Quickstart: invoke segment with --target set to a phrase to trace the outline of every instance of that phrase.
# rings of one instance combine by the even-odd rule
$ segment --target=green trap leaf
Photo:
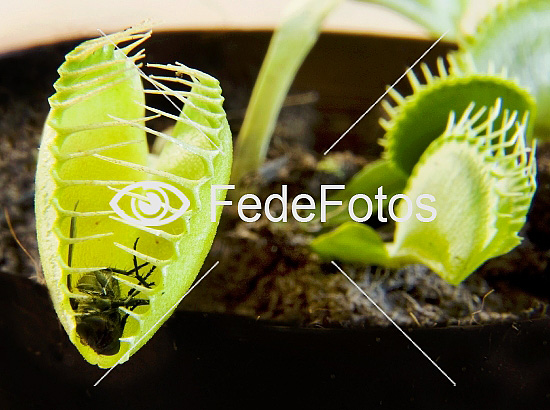
[[[151,35],[141,27],[84,42],[69,53],[59,70],[60,78],[54,85],[56,92],[50,99],[51,109],[45,124],[39,155],[36,179],[36,211],[38,242],[44,274],[56,312],[70,339],[87,361],[104,368],[126,361],[146,342],[170,315],[195,278],[212,243],[221,211],[219,207],[215,223],[210,221],[210,187],[214,184],[227,184],[231,167],[232,150],[231,135],[222,106],[223,99],[218,81],[209,75],[182,65],[153,65],[163,75],[144,77],[137,61],[144,56],[142,52],[130,53]],[[165,194],[163,209],[172,212],[185,202],[176,192],[183,194],[189,202],[183,213],[164,225],[141,225],[138,219],[124,219],[112,205],[115,194],[121,197],[120,211],[131,216],[137,200],[147,212]],[[145,92],[164,95],[184,108],[174,115],[145,105]],[[176,124],[171,135],[147,127],[146,121],[160,116],[173,120]],[[158,157],[148,153],[147,132],[166,142]],[[145,188],[144,183],[155,182],[174,189],[163,193]],[[145,78],[155,89],[143,90],[141,77]],[[218,190],[216,199],[223,200],[226,191]],[[185,90],[171,89],[170,85],[190,88]],[[134,192],[125,192],[132,186],[138,186]],[[145,117],[146,109],[153,113],[152,117]]]
[[[489,110],[485,119],[480,125],[479,120],[486,112],[485,107],[474,113],[472,103],[457,121],[453,112],[450,116],[445,132],[429,145],[414,168],[403,193],[415,203],[415,199],[423,195],[431,195],[437,200],[430,205],[436,210],[436,216],[431,222],[423,222],[429,215],[422,215],[422,209],[410,209],[404,200],[397,206],[394,242],[385,244],[386,252],[382,251],[380,240],[375,239],[373,230],[360,224],[350,222],[327,234],[321,235],[312,242],[312,248],[323,257],[393,267],[411,263],[423,263],[450,283],[457,285],[488,259],[507,253],[520,243],[519,231],[523,225],[536,187],[535,177],[536,169],[533,149],[525,146],[525,136],[528,115],[524,115],[521,123],[516,122],[517,112],[510,114],[501,110],[501,100]]]

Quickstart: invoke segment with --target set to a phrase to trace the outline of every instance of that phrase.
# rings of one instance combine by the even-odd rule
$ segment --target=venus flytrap
[[[438,76],[434,76],[424,65],[425,85],[412,74],[408,77],[414,93],[406,98],[392,90],[389,94],[394,103],[382,102],[390,119],[380,121],[387,133],[381,142],[384,147],[383,158],[364,168],[337,197],[344,204],[330,213],[329,226],[348,220],[347,203],[356,192],[363,192],[372,197],[379,185],[390,187],[388,194],[394,194],[407,181],[405,192],[413,197],[429,191],[437,200],[438,218],[428,224],[413,218],[397,222],[393,244],[383,244],[370,227],[350,222],[314,240],[312,245],[321,255],[351,261],[396,267],[407,263],[424,263],[452,284],[459,283],[487,259],[506,253],[519,243],[518,233],[523,225],[535,190],[535,168],[534,153],[524,143],[535,144],[534,138],[546,139],[548,128],[550,45],[548,38],[550,3],[540,0],[509,0],[481,24],[475,36],[463,41],[458,53],[449,55],[449,69],[444,68],[443,59],[438,61]],[[493,109],[488,117],[478,111],[475,116],[466,106],[473,101],[478,107],[489,104],[499,97],[503,110]],[[439,138],[449,111],[461,112],[466,108],[465,121],[450,122],[443,136]],[[511,111],[524,120],[511,138],[507,139],[510,124],[507,120]],[[487,138],[500,121],[500,140]],[[350,250],[350,238],[354,238],[353,243],[363,243],[364,249]],[[487,127],[485,134],[478,135],[479,123]],[[461,191],[468,193],[464,199],[456,196]],[[364,213],[368,208],[359,206],[358,214]],[[526,122],[528,112],[531,120]]]
[[[142,27],[84,42],[69,54],[60,69],[42,139],[36,179],[36,204],[38,243],[47,284],[58,316],[72,341],[88,362],[107,368],[130,358],[166,319],[195,278],[213,241],[222,207],[216,207],[215,222],[210,221],[211,186],[228,184],[231,167],[231,136],[222,106],[223,99],[217,79],[182,65],[149,65],[164,74],[146,77],[139,68],[143,52],[132,52],[151,35]],[[504,14],[490,21],[477,39],[464,44],[458,58],[460,65],[450,56],[448,70],[440,59],[436,76],[423,65],[424,83],[412,73],[408,77],[414,93],[406,98],[391,90],[391,102],[383,102],[389,118],[381,122],[386,131],[383,158],[361,171],[335,199],[343,200],[343,207],[330,213],[328,224],[335,225],[347,220],[340,211],[355,193],[373,195],[382,184],[389,196],[402,192],[413,197],[430,192],[436,198],[437,218],[431,226],[415,218],[397,222],[393,243],[384,243],[369,226],[349,222],[313,241],[312,247],[324,257],[395,267],[409,262],[424,263],[453,284],[461,281],[487,259],[507,252],[519,243],[518,235],[535,189],[533,152],[525,146],[536,119],[538,131],[547,127],[547,40],[536,31],[548,31],[540,18],[535,31],[528,27],[533,16],[548,14],[548,3],[541,0],[511,1]],[[317,38],[322,21],[341,0],[296,1],[281,27],[275,33],[252,96],[238,141],[233,181],[262,164],[278,113],[297,70]],[[449,2],[449,8],[431,0],[375,1],[396,8],[439,33],[446,31],[459,38],[458,20],[465,2]],[[166,194],[169,204],[162,208],[173,213],[185,203],[176,193],[181,191],[188,201],[183,214],[163,226],[147,226],[127,220],[114,211],[113,196],[121,197],[120,212],[131,213],[136,203],[152,205],[160,196],[146,189],[148,181],[166,184],[177,189]],[[174,105],[184,107],[173,114],[145,104],[145,93],[162,94]],[[148,128],[147,120],[161,116],[173,120],[176,124],[170,133]],[[506,68],[536,95],[538,102],[506,76]],[[149,154],[146,135],[156,135],[161,152]],[[497,98],[500,104],[488,111],[472,109],[492,104]],[[225,190],[216,190],[216,202],[224,201]],[[398,207],[399,216],[408,213],[403,204]],[[507,42],[514,42],[513,53],[508,53]],[[144,91],[142,79],[154,87]],[[464,113],[458,121],[449,112]],[[528,44],[529,55],[522,54],[524,44]],[[171,87],[190,87],[186,92]],[[535,116],[536,107],[543,115]]]
[[[474,100],[478,106],[487,106],[499,98],[503,107],[510,111],[517,111],[522,115],[528,111],[532,120],[536,116],[536,105],[533,97],[513,80],[508,78],[505,72],[496,73],[493,71],[486,74],[476,72],[471,66],[462,69],[453,55],[448,55],[448,68],[443,58],[437,60],[437,73],[433,73],[426,64],[420,64],[423,80],[410,71],[407,76],[413,92],[410,96],[404,96],[395,90],[390,90],[388,99],[381,102],[388,118],[379,121],[386,132],[380,143],[384,148],[381,159],[368,165],[351,179],[344,190],[329,199],[342,201],[342,206],[332,208],[328,214],[326,226],[335,226],[351,220],[347,209],[349,201],[356,193],[363,193],[371,197],[375,195],[379,186],[384,186],[384,190],[388,197],[402,192],[413,168],[426,148],[445,131],[450,111],[463,112]],[[355,203],[356,214],[360,215],[366,212],[364,201]],[[529,139],[532,134],[532,122],[531,120],[525,133]],[[487,118],[487,113],[482,113],[477,121],[481,122]]]
[[[449,111],[464,112],[472,102],[481,107],[492,105],[496,99],[500,99],[504,111],[497,115],[503,115],[507,111],[518,111],[522,115],[526,112],[530,112],[533,119],[536,115],[536,106],[532,96],[513,80],[508,78],[504,69],[499,74],[492,71],[485,73],[478,73],[472,67],[460,68],[453,54],[447,56],[449,68],[446,68],[443,58],[437,60],[437,75],[433,74],[425,63],[420,66],[425,79],[423,83],[412,71],[407,74],[413,93],[409,96],[405,97],[395,90],[389,92],[390,99],[382,101],[382,105],[389,119],[381,119],[380,123],[386,132],[380,143],[384,148],[383,158],[388,159],[406,173],[410,174],[418,159],[430,143],[442,134],[446,127]],[[484,121],[487,117],[488,113],[481,113],[477,121]],[[532,134],[532,127],[530,124],[525,134],[529,139]],[[499,121],[498,116],[493,121]]]
[[[45,277],[57,314],[70,339],[86,360],[105,369],[125,361],[143,345],[164,322],[195,278],[212,243],[221,209],[214,224],[209,219],[210,186],[227,184],[231,168],[232,150],[231,136],[222,105],[223,99],[218,81],[208,75],[180,64],[153,66],[165,74],[154,77],[144,77],[138,63],[144,52],[130,53],[151,35],[140,27],[85,42],[69,53],[59,70],[60,78],[55,84],[56,93],[50,98],[51,109],[46,122],[40,148],[36,180],[36,208],[38,243]],[[190,208],[170,223],[160,226],[146,226],[115,214],[111,202],[116,193],[124,193],[118,207],[129,215],[137,202],[147,211],[162,194],[143,187],[151,180],[168,184],[186,196]],[[163,94],[175,105],[183,105],[181,112],[171,114],[145,104],[145,92]],[[163,115],[177,123],[170,134],[154,130],[146,126],[146,120]],[[151,157],[148,151],[146,132],[167,141],[158,157]],[[172,192],[166,192],[168,203],[163,209],[173,211],[184,201]],[[143,90],[142,77],[155,88],[151,90]],[[190,87],[188,91],[172,89],[170,85]],[[218,200],[223,200],[226,191],[217,190]],[[134,192],[127,192],[129,186],[137,186]],[[154,114],[147,118],[146,109]]]
[[[346,222],[332,232],[317,237],[310,246],[323,257],[393,267],[411,263],[423,263],[450,283],[459,284],[486,260],[508,252],[521,242],[518,233],[524,223],[536,186],[535,178],[536,168],[533,149],[525,146],[525,134],[527,127],[527,113],[520,122],[516,122],[517,112],[502,111],[499,100],[483,122],[478,123],[485,111],[484,107],[474,113],[472,103],[458,121],[451,112],[445,132],[430,144],[414,167],[404,192],[410,199],[422,194],[431,194],[438,200],[432,204],[438,215],[432,222],[424,222],[409,216],[416,211],[408,208],[405,201],[401,202],[396,213],[401,220],[396,223],[393,243],[384,243],[371,227],[354,222]]]

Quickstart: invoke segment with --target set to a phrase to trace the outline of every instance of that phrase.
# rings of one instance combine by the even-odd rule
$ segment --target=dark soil
[[[271,223],[264,216],[255,223],[241,222],[232,206],[224,210],[222,223],[204,267],[204,271],[219,259],[220,265],[181,304],[182,309],[235,314],[311,326],[349,327],[358,326],[387,326],[389,321],[332,265],[323,261],[307,247],[313,236],[289,216],[287,223]],[[435,326],[488,323],[546,316],[550,292],[549,272],[547,267],[549,242],[545,233],[550,190],[548,168],[543,165],[550,159],[550,149],[543,147],[539,152],[539,188],[523,236],[523,243],[507,255],[489,261],[460,285],[452,286],[422,265],[412,265],[396,270],[342,263],[340,265],[385,312],[390,312],[393,320],[405,326]],[[288,184],[289,199],[303,191],[319,199],[320,184],[344,184],[367,160],[347,152],[332,154],[338,172],[325,172],[318,169],[319,156],[300,145],[288,141],[289,129],[279,131],[287,137],[284,143],[276,135],[271,152],[273,159],[264,166],[258,175],[246,181],[262,200],[272,193],[281,193],[281,184]],[[280,211],[274,209],[273,214],[278,215]]]
[[[181,304],[181,309],[242,315],[260,319],[294,323],[304,326],[335,326],[344,327],[385,326],[389,322],[331,265],[323,262],[307,248],[313,235],[294,222],[271,224],[264,218],[252,224],[238,221],[234,208],[226,208],[215,242],[204,266],[203,272],[219,259],[220,265]],[[550,293],[548,254],[550,247],[550,149],[548,145],[539,148],[539,188],[526,226],[522,245],[507,255],[490,261],[459,286],[449,285],[423,266],[411,266],[395,271],[341,263],[342,268],[398,323],[411,326],[474,324],[545,316]],[[38,261],[33,204],[35,163],[42,125],[48,110],[47,97],[52,94],[56,69],[70,45],[35,50],[31,56],[13,56],[0,62],[0,202],[9,214],[18,237],[34,259]],[[326,121],[318,111],[310,93],[294,95],[293,105],[283,109],[267,162],[258,175],[248,178],[247,185],[257,190],[261,198],[280,190],[281,184],[288,184],[290,198],[303,191],[318,198],[320,183],[344,183],[380,150],[376,147],[360,150],[373,154],[367,157],[346,151],[332,154],[333,170],[329,172],[319,165],[320,154],[314,149],[316,141],[331,139],[318,128],[319,122]],[[0,217],[0,272],[29,278],[42,283],[41,275],[32,261],[16,243],[2,213]],[[238,132],[250,85],[239,88],[240,78],[222,80],[234,135]]]

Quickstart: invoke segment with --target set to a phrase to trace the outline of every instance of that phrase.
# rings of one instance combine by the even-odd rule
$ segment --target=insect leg
[[[152,266],[152,267],[148,273],[144,276],[144,280],[145,280],[155,271],[156,267],[157,266]],[[156,283],[152,282],[148,284],[150,286],[148,287],[155,285],[155,284]]]
[[[129,316],[129,314],[125,313],[121,321],[121,328],[124,329],[126,322]]]
[[[136,276],[138,279],[139,281],[139,276],[138,272],[139,272],[138,266],[137,259],[136,255],[134,253],[133,258],[134,268]],[[135,240],[133,248],[135,252],[136,250],[137,252],[137,245],[139,238],[139,237]]]
[[[143,267],[148,265],[148,262],[145,263],[139,266],[138,265],[137,259],[136,255],[133,255],[134,270],[136,278],[137,278],[139,282],[142,286],[149,287],[145,280],[143,278],[139,273],[139,270]],[[134,251],[137,251],[137,244],[139,240],[139,236],[135,241],[133,247]]]
[[[153,273],[156,268],[156,266],[152,266],[152,267],[148,273],[143,277],[140,275],[138,279],[142,285],[148,288],[150,288],[155,285],[155,282],[153,282],[147,283],[146,281],[149,276]],[[139,292],[134,289],[132,289],[128,292],[128,296],[136,296]],[[147,264],[144,264],[139,267],[141,268],[143,267]]]
[[[71,239],[75,237],[76,235],[76,217],[72,215],[70,223],[70,227],[69,238]],[[70,244],[69,242],[68,252],[67,263],[68,267],[72,267],[73,248],[74,244],[71,242]],[[67,286],[70,291],[72,289],[71,282],[71,274],[67,274]],[[79,201],[77,201],[74,207],[74,211],[76,211]]]
[[[134,311],[136,307],[140,306],[149,305],[149,301],[148,300],[140,299],[135,299],[129,298],[126,303],[129,310]]]
[[[110,267],[108,270],[114,273],[130,276],[134,274],[134,269],[129,270],[127,271],[115,268]],[[138,266],[138,269],[140,269],[150,264],[148,263],[150,262],[146,262]]]
[[[134,269],[130,270],[127,271],[114,268],[109,268],[109,270],[113,273],[122,274],[120,275],[130,276],[134,274]],[[150,285],[146,283],[141,275],[136,275],[136,277],[141,285],[148,288],[150,287]],[[150,262],[146,262],[136,267],[139,269],[138,270],[150,264],[148,263]]]

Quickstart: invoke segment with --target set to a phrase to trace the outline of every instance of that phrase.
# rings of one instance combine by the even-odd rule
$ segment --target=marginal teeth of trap
[[[85,212],[70,210],[63,208],[59,203],[58,199],[56,197],[52,202],[56,210],[62,214],[62,215],[67,216],[81,218],[91,217],[104,216],[114,215],[116,213],[112,210],[96,211]]]
[[[448,73],[447,68],[446,68],[444,59],[442,57],[438,57],[437,61],[437,65],[439,76],[442,78],[444,78],[448,76]]]
[[[98,154],[92,154],[93,157],[107,162],[125,167],[131,169],[159,177],[168,179],[182,186],[188,185],[190,180],[177,176],[171,173],[166,172],[147,166],[138,164],[131,162],[118,159],[111,157]]]
[[[74,96],[70,98],[64,99],[61,102],[54,99],[50,99],[50,104],[53,109],[66,109],[80,102],[84,101],[120,84],[130,79],[134,75],[130,70],[128,73],[121,77],[115,80],[108,82],[85,93],[79,93]]]
[[[121,49],[125,55],[128,55],[130,52],[150,38],[152,34],[152,30],[149,29],[147,32],[139,34],[131,35],[125,38],[124,41],[137,40],[126,46]],[[142,55],[144,52],[143,48],[134,55]],[[139,29],[137,30],[142,30],[143,28]]]
[[[420,83],[417,77],[413,71],[412,70],[408,70],[406,75],[412,88],[414,92],[417,92],[421,87]]]
[[[525,196],[530,194],[536,187],[534,177],[536,170],[531,147],[527,147],[525,143],[525,136],[527,116],[523,116],[523,122],[517,123],[517,111],[507,115],[502,115],[504,119],[499,129],[493,130],[494,122],[499,115],[501,107],[498,100],[489,116],[490,121],[486,121],[480,126],[472,128],[472,121],[463,121],[471,114],[471,109],[466,111],[468,116],[463,115],[460,121],[455,126],[454,119],[450,117],[448,129],[443,138],[450,139],[461,138],[465,135],[472,145],[483,147],[486,163],[494,163],[495,168],[491,169],[491,175],[499,179],[504,178],[511,180],[515,179],[516,183],[506,185],[509,191],[503,191],[498,185],[496,191],[501,197],[531,200]],[[512,126],[517,128],[512,136],[507,135]]]
[[[55,124],[51,125],[59,134],[64,134],[68,135],[74,133],[82,131],[89,131],[109,127],[117,127],[121,126],[122,120],[115,117],[111,115],[108,116],[115,119],[111,121],[92,123],[78,126],[70,127],[61,127]],[[156,114],[155,115],[147,116],[139,118],[133,119],[125,119],[123,124],[125,125],[135,123],[144,123],[151,120],[156,119],[160,117],[160,115]],[[101,148],[107,149],[112,146],[117,144],[106,145],[106,146]],[[133,141],[127,141],[120,144],[125,144],[134,143]],[[143,143],[143,141],[139,140],[135,140],[136,143]]]
[[[102,270],[108,268],[106,267],[82,267],[80,268],[71,266],[70,268],[65,261],[64,257],[63,257],[59,254],[58,253],[57,258],[58,264],[62,267],[64,271],[66,271],[70,273],[76,273],[81,274],[90,273]]]
[[[148,262],[152,265],[159,267],[161,267],[167,264],[171,260],[165,260],[154,258],[146,254],[141,253],[134,250],[115,241],[114,245],[132,255],[132,256],[136,256],[141,259],[147,262]],[[173,245],[172,241],[170,243]]]
[[[140,105],[148,110],[163,116],[170,119],[190,126],[196,129],[201,135],[207,139],[211,138],[207,135],[210,133],[217,135],[219,131],[219,126],[213,127],[205,125],[200,124],[186,116],[182,116],[174,115],[158,109],[159,108],[152,107],[136,101],[136,104]],[[210,141],[218,150],[219,148],[213,141]],[[188,105],[193,106],[193,104],[187,103]]]
[[[146,232],[171,242],[174,240],[178,239],[187,232],[190,230],[187,228],[182,232],[174,235],[161,230],[149,227],[143,225],[139,225],[125,219],[120,218],[114,215],[110,215],[110,218],[125,225],[133,227],[143,232]],[[187,213],[192,211],[186,211]],[[183,216],[186,217],[185,213]]]
[[[122,343],[126,343],[132,346],[133,345],[134,345],[137,339],[135,336],[129,336],[127,337],[123,337],[119,338],[119,341]],[[122,363],[122,360],[121,361]]]
[[[388,89],[388,95],[399,105],[404,103],[405,102],[405,98],[397,91],[393,88],[389,88],[391,89]]]
[[[60,154],[58,150],[55,154],[59,159],[64,161],[76,158],[86,157],[87,156],[91,156],[98,153],[115,148],[117,148],[130,145],[144,143],[139,140],[133,140],[135,141],[130,141],[117,143],[108,145],[101,147],[80,152],[76,152],[68,154]],[[113,121],[110,125],[105,126],[111,126],[115,124]]]
[[[189,67],[181,63],[177,62],[174,64],[148,64],[148,67],[151,67],[163,69],[174,72],[178,75],[187,75],[192,78],[194,82],[207,82],[213,84],[208,86],[217,93],[221,93],[221,89],[219,87],[219,81],[213,77],[208,74],[198,70]]]
[[[74,80],[84,76],[88,76],[92,74],[97,71],[103,71],[110,68],[121,64],[120,60],[108,60],[110,61],[105,61],[92,65],[87,66],[80,68],[72,68],[69,70],[65,67],[61,67],[60,71],[63,75],[66,81],[69,79]],[[54,86],[55,89],[55,83]]]
[[[154,292],[154,290],[140,285],[126,279],[123,275],[117,274],[113,274],[111,277],[120,282],[136,290],[145,294],[149,294],[153,292]]]
[[[99,239],[111,236],[115,234],[113,232],[109,232],[91,235],[70,238],[63,234],[58,225],[54,228],[57,235],[64,243],[73,244],[82,243],[91,240]]]
[[[149,78],[153,80],[159,81],[163,81],[177,83],[187,86],[192,87],[197,90],[206,91],[212,91],[212,87],[204,85],[199,82],[195,81],[190,81],[183,78],[157,75],[150,75]],[[223,97],[220,96],[217,101],[223,100]],[[151,67],[151,65],[149,64],[146,66]]]
[[[223,113],[213,113],[196,106],[189,102],[189,98],[192,97],[197,100],[207,103],[214,104],[219,104],[223,102],[223,98],[214,98],[202,95],[192,91],[183,91],[173,90],[168,87],[160,82],[155,81],[155,84],[159,85],[159,89],[148,89],[144,90],[146,94],[159,95],[164,95],[173,96],[177,98],[182,102],[187,104],[188,103],[201,112],[206,115],[213,118],[217,117],[222,119],[224,115]]]
[[[108,35],[104,35],[95,39],[82,44],[72,53],[66,57],[69,60],[81,60],[107,45],[115,45],[120,43],[133,41],[122,49],[126,54],[132,51],[136,47],[148,39],[151,35],[151,24],[145,23],[144,24],[132,27],[120,32]]]
[[[137,122],[131,122],[121,118],[111,116],[119,125],[122,124],[129,125],[171,142],[177,145],[183,149],[191,152],[201,157],[207,161],[211,161],[220,151],[203,149],[186,143],[167,134],[153,129]],[[178,122],[181,122],[194,128],[213,144],[218,149],[216,145],[207,134],[207,132],[213,131],[207,127],[203,127],[191,120],[184,118],[174,116]],[[168,118],[172,117],[171,115],[159,110],[143,105],[146,108]]]
[[[383,100],[381,103],[382,106],[385,111],[391,116],[395,116],[396,112],[396,110],[387,100]]]
[[[57,92],[77,92],[82,89],[92,87],[107,81],[107,83],[112,82],[113,77],[117,77],[122,74],[134,70],[134,66],[124,67],[124,65],[121,69],[99,76],[83,81],[81,81],[73,85],[67,86],[56,82],[55,88]],[[122,64],[121,62],[118,64]]]
[[[51,174],[54,179],[61,187],[90,185],[88,186],[125,186],[139,182],[135,180],[96,180],[98,179],[90,180],[79,180],[65,179],[60,177],[56,169],[51,171]]]
[[[118,307],[118,309],[124,313],[127,314],[135,319],[141,323],[142,322],[142,318],[140,314],[137,313],[122,306]]]
[[[432,82],[434,78],[429,68],[426,63],[421,63],[420,65],[421,71],[422,71],[426,81],[428,84]]]
[[[388,131],[391,127],[391,122],[383,118],[379,118],[379,123],[385,131]],[[381,139],[378,141],[380,145],[384,147],[387,142],[386,140],[382,139]]]

